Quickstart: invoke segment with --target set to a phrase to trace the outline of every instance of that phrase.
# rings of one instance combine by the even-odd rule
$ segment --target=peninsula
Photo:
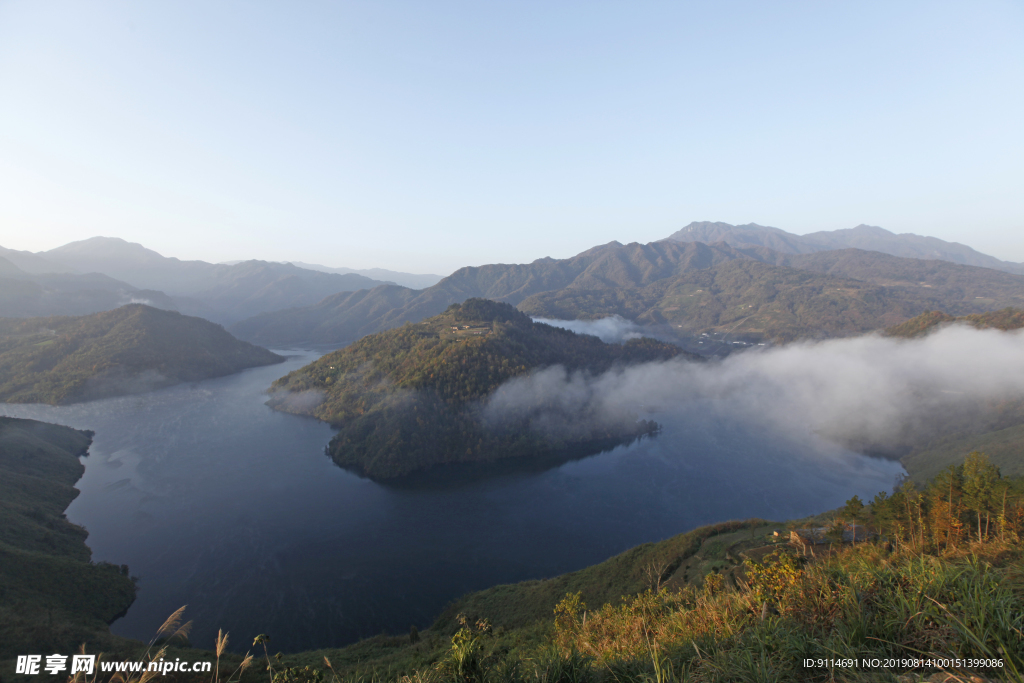
[[[700,359],[673,345],[645,338],[618,345],[535,322],[509,304],[473,298],[425,321],[372,335],[275,381],[269,405],[282,411],[315,416],[339,429],[328,450],[337,464],[374,479],[391,479],[442,464],[595,452],[657,430],[656,423],[625,413],[602,420],[578,420],[544,404],[543,397],[510,415],[486,410],[487,402],[504,383],[546,367],[561,366],[568,372],[600,373],[618,365],[686,357]]]

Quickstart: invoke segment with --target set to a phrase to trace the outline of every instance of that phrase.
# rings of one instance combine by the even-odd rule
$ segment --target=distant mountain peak
[[[900,236],[890,231],[880,227],[866,224],[860,224],[852,228],[842,229],[838,229],[830,232],[838,234],[848,234],[871,235],[877,236],[883,238],[892,238]],[[912,233],[904,233],[902,234],[915,237],[921,237]]]
[[[138,263],[150,263],[163,262],[169,260],[177,261],[179,259],[170,259],[138,243],[131,242],[117,237],[95,236],[88,239],[72,242],[39,254],[45,258],[60,262],[68,258],[90,258],[99,261],[115,259],[119,261],[129,260]]]
[[[802,254],[850,248],[881,252],[897,257],[948,261],[954,263],[995,269],[1017,274],[1024,274],[1024,265],[1000,260],[959,243],[945,241],[938,238],[906,233],[897,234],[878,226],[862,224],[849,228],[809,233],[801,236],[776,228],[751,223],[736,226],[721,222],[693,222],[662,241],[724,243],[737,248],[765,247],[784,254]]]

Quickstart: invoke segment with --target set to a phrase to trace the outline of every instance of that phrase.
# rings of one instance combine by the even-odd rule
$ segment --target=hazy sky
[[[568,256],[610,240],[646,242],[663,237],[693,220],[762,223],[799,233],[867,224],[959,241],[1004,259],[1024,261],[1024,10],[1022,2],[636,2],[566,1],[166,2],[0,2],[0,246],[38,251],[95,235],[121,236],[171,256],[212,260],[259,258],[446,274],[459,266]]]

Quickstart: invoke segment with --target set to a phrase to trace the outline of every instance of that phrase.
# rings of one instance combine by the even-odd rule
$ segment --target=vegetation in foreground
[[[234,338],[220,326],[205,320],[140,304],[130,304],[114,310],[77,317],[23,318],[0,318],[0,401],[11,403],[46,403],[56,405],[147,391],[176,384],[232,374],[247,368],[283,362],[284,358],[265,349]]]
[[[481,412],[481,403],[507,381],[543,367],[562,364],[568,371],[602,372],[616,365],[694,356],[673,345],[644,338],[618,345],[535,322],[509,305],[481,299],[472,299],[424,322],[369,336],[275,381],[269,405],[280,410],[313,415],[339,429],[328,449],[336,463],[376,479],[394,478],[438,465],[516,458],[527,458],[595,452],[657,430],[657,424],[628,414],[587,421],[574,414],[563,414],[540,395],[518,415],[491,420]]]

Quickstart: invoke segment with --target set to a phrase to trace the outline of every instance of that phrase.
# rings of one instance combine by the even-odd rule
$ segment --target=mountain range
[[[566,259],[542,258],[530,264],[500,264],[462,268],[432,287],[420,291],[394,286],[333,295],[313,306],[266,313],[235,324],[230,329],[237,337],[268,346],[300,343],[339,344],[441,313],[450,305],[474,297],[504,301],[537,318],[593,319],[617,315],[679,337],[706,334],[733,335],[740,339],[786,341],[801,337],[830,337],[857,334],[894,325],[928,310],[940,309],[958,316],[1024,304],[1024,276],[943,261],[906,258],[855,249],[789,255],[763,246],[736,248],[721,241],[715,244],[664,240],[646,245],[611,242]]]
[[[0,317],[26,317],[56,315],[83,315],[113,309],[129,303],[145,302],[155,307],[171,310],[178,308],[173,299],[160,291],[140,289],[100,273],[81,274],[66,272],[29,272],[19,267],[7,258],[0,256]],[[25,265],[25,260],[18,260]]]
[[[664,239],[669,241],[713,243],[724,242],[735,247],[766,247],[784,254],[802,254],[849,248],[880,252],[900,257],[933,260],[941,260],[962,264],[996,269],[1017,274],[1024,274],[1024,264],[1004,261],[982,253],[962,244],[910,233],[896,234],[879,227],[861,224],[853,228],[814,232],[801,236],[777,228],[751,224],[739,225],[705,221],[693,222]]]
[[[934,308],[959,316],[1019,304],[1017,276],[1024,273],[1024,265],[1001,261],[960,244],[868,226],[800,236],[769,226],[695,222],[661,241],[647,245],[608,243],[566,259],[542,258],[528,264],[495,264],[462,269],[425,287],[439,277],[373,269],[359,272],[313,264],[249,261],[216,264],[167,258],[141,245],[99,236],[39,253],[0,249],[0,316],[86,314],[136,300],[229,325],[236,335],[260,344],[338,344],[441,313],[450,305],[475,296],[508,302],[535,316],[591,319],[616,314],[678,336],[712,334],[784,341],[801,336],[837,336],[887,327]]]
[[[330,295],[399,282],[415,287],[436,283],[441,277],[374,269],[361,272],[343,268],[252,260],[218,264],[165,257],[141,245],[116,238],[96,237],[37,253],[0,248],[0,316],[76,315],[107,310],[134,300],[227,324],[263,312],[313,304]]]

